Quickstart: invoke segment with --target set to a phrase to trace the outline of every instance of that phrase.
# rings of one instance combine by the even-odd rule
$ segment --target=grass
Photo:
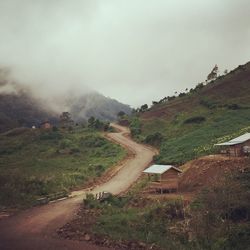
[[[33,204],[36,199],[42,196],[61,191],[68,191],[74,188],[81,187],[90,180],[99,176],[107,169],[125,157],[126,152],[121,147],[110,142],[104,138],[100,133],[90,129],[77,129],[71,132],[67,131],[52,131],[30,130],[15,136],[0,135],[0,206],[28,206]]]
[[[155,104],[146,112],[137,113],[137,123],[131,123],[132,128],[140,125],[135,137],[139,141],[148,142],[144,139],[159,132],[164,138],[159,145],[160,155],[154,159],[157,163],[176,164],[181,164],[187,161],[203,155],[218,152],[219,148],[212,146],[218,141],[235,136],[241,135],[244,132],[249,132],[250,120],[250,90],[249,86],[250,76],[250,63],[247,63],[207,84],[200,88],[200,84],[195,89],[191,90],[183,96],[174,98],[164,103]],[[136,118],[131,118],[132,121]]]
[[[138,195],[148,182],[147,178],[144,178],[134,185],[127,195],[122,197],[111,196],[104,202],[100,203],[89,196],[84,202],[83,212],[89,209],[96,212],[97,217],[94,223],[92,223],[90,229],[91,233],[100,237],[108,238],[116,242],[143,242],[149,246],[157,245],[164,249],[183,249],[183,245],[187,240],[186,236],[181,235],[171,232],[170,227],[183,220],[183,205],[181,200],[176,200],[167,202],[157,203],[140,199]],[[89,230],[84,226],[77,229],[79,230]],[[143,203],[139,204],[141,200]]]
[[[149,245],[155,244],[165,249],[180,249],[181,243],[173,241],[175,236],[170,232],[169,227],[175,223],[179,220],[179,218],[171,219],[162,215],[168,212],[172,205],[171,203],[163,203],[165,204],[151,206],[146,208],[117,208],[113,207],[112,209],[109,208],[103,209],[102,214],[98,219],[93,229],[93,232],[99,235],[108,236],[112,239],[118,241],[124,240],[127,241],[140,241],[145,243]]]
[[[249,195],[249,166],[246,166],[243,172],[233,172],[220,182],[203,190],[190,205],[184,204],[181,198],[169,201],[151,202],[140,197],[141,188],[146,184],[145,179],[139,182],[126,197],[118,197],[112,196],[102,203],[92,199],[84,203],[83,212],[90,210],[92,211],[85,216],[95,215],[95,219],[90,225],[90,231],[84,224],[86,219],[82,218],[83,226],[76,229],[90,232],[99,240],[113,242],[115,248],[120,248],[119,243],[130,248],[131,243],[138,245],[133,245],[133,249],[140,249],[141,244],[145,244],[143,249],[177,249],[175,250],[186,249],[194,250],[203,249],[248,249],[249,244],[250,226],[249,221],[250,205],[248,197]],[[142,203],[138,204],[138,198]]]
[[[223,108],[216,109],[212,111],[201,107],[192,112],[185,112],[177,114],[174,118],[169,120],[165,119],[142,120],[141,136],[143,141],[148,135],[151,135],[158,131],[165,137],[160,146],[160,154],[155,158],[156,162],[164,164],[181,164],[200,156],[218,152],[219,148],[214,146],[214,144],[226,136],[230,137],[241,135],[242,133],[250,131],[250,109],[230,110]],[[200,123],[186,123],[185,121],[193,117],[204,117],[207,119]]]

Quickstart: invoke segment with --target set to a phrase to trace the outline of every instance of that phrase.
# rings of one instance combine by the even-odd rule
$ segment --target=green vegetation
[[[222,138],[230,138],[233,136],[238,136],[246,132],[250,132],[250,87],[249,83],[250,63],[239,67],[226,75],[220,77],[206,84],[201,82],[193,89],[191,89],[183,95],[173,98],[166,97],[158,102],[154,102],[154,104],[149,111],[140,112],[140,110],[132,117],[130,125],[134,138],[140,141],[156,146],[160,149],[160,153],[155,159],[156,163],[169,164],[181,164],[187,161],[207,154],[219,152],[219,147],[213,147],[215,143],[223,141]],[[161,139],[156,143],[153,139],[157,133],[161,133]]]
[[[138,137],[141,133],[141,123],[137,116],[133,116],[130,121],[129,126],[130,126],[131,134],[134,138]]]
[[[95,130],[87,128],[84,129],[76,128],[72,131],[55,129],[51,130],[26,129],[18,133],[9,133],[5,135],[0,135],[0,206],[23,206],[32,205],[37,198],[54,193],[64,191],[68,191],[74,188],[82,186],[92,179],[100,175],[107,169],[125,156],[125,152],[121,147],[110,142],[104,138],[100,133]]]
[[[99,235],[108,236],[115,240],[136,241],[141,241],[147,244],[156,244],[165,249],[179,249],[178,247],[182,244],[176,240],[175,236],[169,229],[173,223],[183,220],[183,205],[181,201],[175,201],[173,202],[165,202],[161,204],[148,206],[145,208],[128,207],[126,202],[116,204],[111,203],[102,208],[102,215],[98,219],[96,224],[93,229],[93,232]],[[181,242],[184,243],[187,241],[184,237]]]
[[[164,139],[163,135],[161,133],[157,132],[154,133],[149,135],[145,138],[144,142],[151,145],[155,146],[159,146],[162,142]]]
[[[197,249],[242,249],[249,249],[250,241],[250,201],[249,197],[250,187],[250,167],[248,166],[242,173],[235,173],[208,189],[203,190],[195,201],[191,205],[191,229],[196,239],[193,242]]]
[[[238,136],[246,132],[250,131],[250,109],[232,110],[224,109],[218,109],[213,112],[209,112],[207,109],[200,108],[193,112],[183,112],[178,114],[171,120],[156,119],[152,120],[143,121],[141,138],[145,138],[145,142],[147,137],[157,132],[162,134],[164,139],[160,142],[160,154],[155,159],[158,163],[175,164],[180,164],[200,156],[218,152],[219,148],[213,145],[226,136],[231,139],[234,136]],[[149,144],[156,145],[149,141]]]
[[[198,124],[203,122],[207,119],[205,117],[201,116],[193,116],[195,117],[191,117],[185,120],[184,123],[185,124],[198,123]]]
[[[105,122],[101,121],[100,120],[95,118],[93,116],[89,118],[88,121],[88,127],[94,129],[98,130],[105,131],[109,130],[110,127],[109,124],[110,126],[109,122]]]
[[[102,237],[112,239],[115,245],[118,242],[122,242],[130,246],[131,242],[139,244],[142,242],[149,247],[156,246],[165,249],[215,250],[224,249],[232,250],[235,249],[248,249],[250,242],[250,201],[249,197],[250,187],[250,168],[246,166],[245,171],[232,173],[215,185],[203,190],[194,201],[189,204],[183,202],[181,197],[174,200],[158,202],[140,197],[139,191],[147,184],[146,178],[140,181],[131,191],[126,197],[119,197],[111,196],[104,202],[100,202],[96,200],[90,194],[84,202],[84,210],[89,209],[92,211],[86,215],[95,214],[95,223],[90,225],[90,233],[94,233],[98,238]],[[86,226],[81,229],[86,231]]]

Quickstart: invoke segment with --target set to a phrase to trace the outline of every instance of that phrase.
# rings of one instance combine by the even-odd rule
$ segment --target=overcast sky
[[[0,0],[0,66],[10,67],[16,79],[31,86],[40,95],[52,95],[75,89],[79,93],[84,93],[87,88],[95,89],[105,95],[131,105],[136,106],[156,100],[191,87],[204,80],[215,64],[218,64],[220,70],[231,69],[250,60],[250,0],[98,0]]]

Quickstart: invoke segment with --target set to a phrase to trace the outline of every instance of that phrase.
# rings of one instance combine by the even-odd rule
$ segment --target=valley
[[[62,240],[58,241],[56,234],[56,230],[73,218],[83,200],[87,193],[92,193],[94,194],[101,191],[107,191],[118,194],[127,190],[138,178],[141,172],[152,160],[153,155],[156,153],[154,150],[134,142],[126,136],[129,130],[116,125],[112,125],[121,132],[117,133],[113,133],[106,135],[112,140],[133,152],[133,156],[124,161],[119,171],[106,182],[96,187],[91,191],[88,189],[83,190],[83,192],[73,192],[71,198],[24,211],[12,216],[9,218],[5,218],[0,221],[0,245],[1,249],[9,249],[10,247],[13,249],[46,249],[48,245],[54,249],[62,249],[63,246],[66,249],[79,249],[84,247],[88,249],[98,249],[86,243],[77,243],[66,240]]]

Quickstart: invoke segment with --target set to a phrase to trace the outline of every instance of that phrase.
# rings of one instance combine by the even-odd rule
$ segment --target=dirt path
[[[74,192],[72,198],[42,206],[29,209],[9,218],[2,219],[0,222],[0,249],[3,250],[7,249],[11,250],[18,249],[28,250],[55,249],[84,249],[88,250],[103,249],[107,249],[87,244],[89,243],[58,239],[55,231],[72,219],[77,211],[85,195],[84,189],[83,191]],[[114,124],[111,125],[120,131],[119,132],[106,134],[108,138],[122,145],[129,151],[133,152],[133,157],[124,162],[118,173],[105,183],[94,188],[91,192],[94,193],[106,191],[116,194],[126,191],[138,178],[145,167],[150,164],[152,158],[156,153],[156,151],[150,148],[135,142],[128,137],[129,131],[127,128]]]

